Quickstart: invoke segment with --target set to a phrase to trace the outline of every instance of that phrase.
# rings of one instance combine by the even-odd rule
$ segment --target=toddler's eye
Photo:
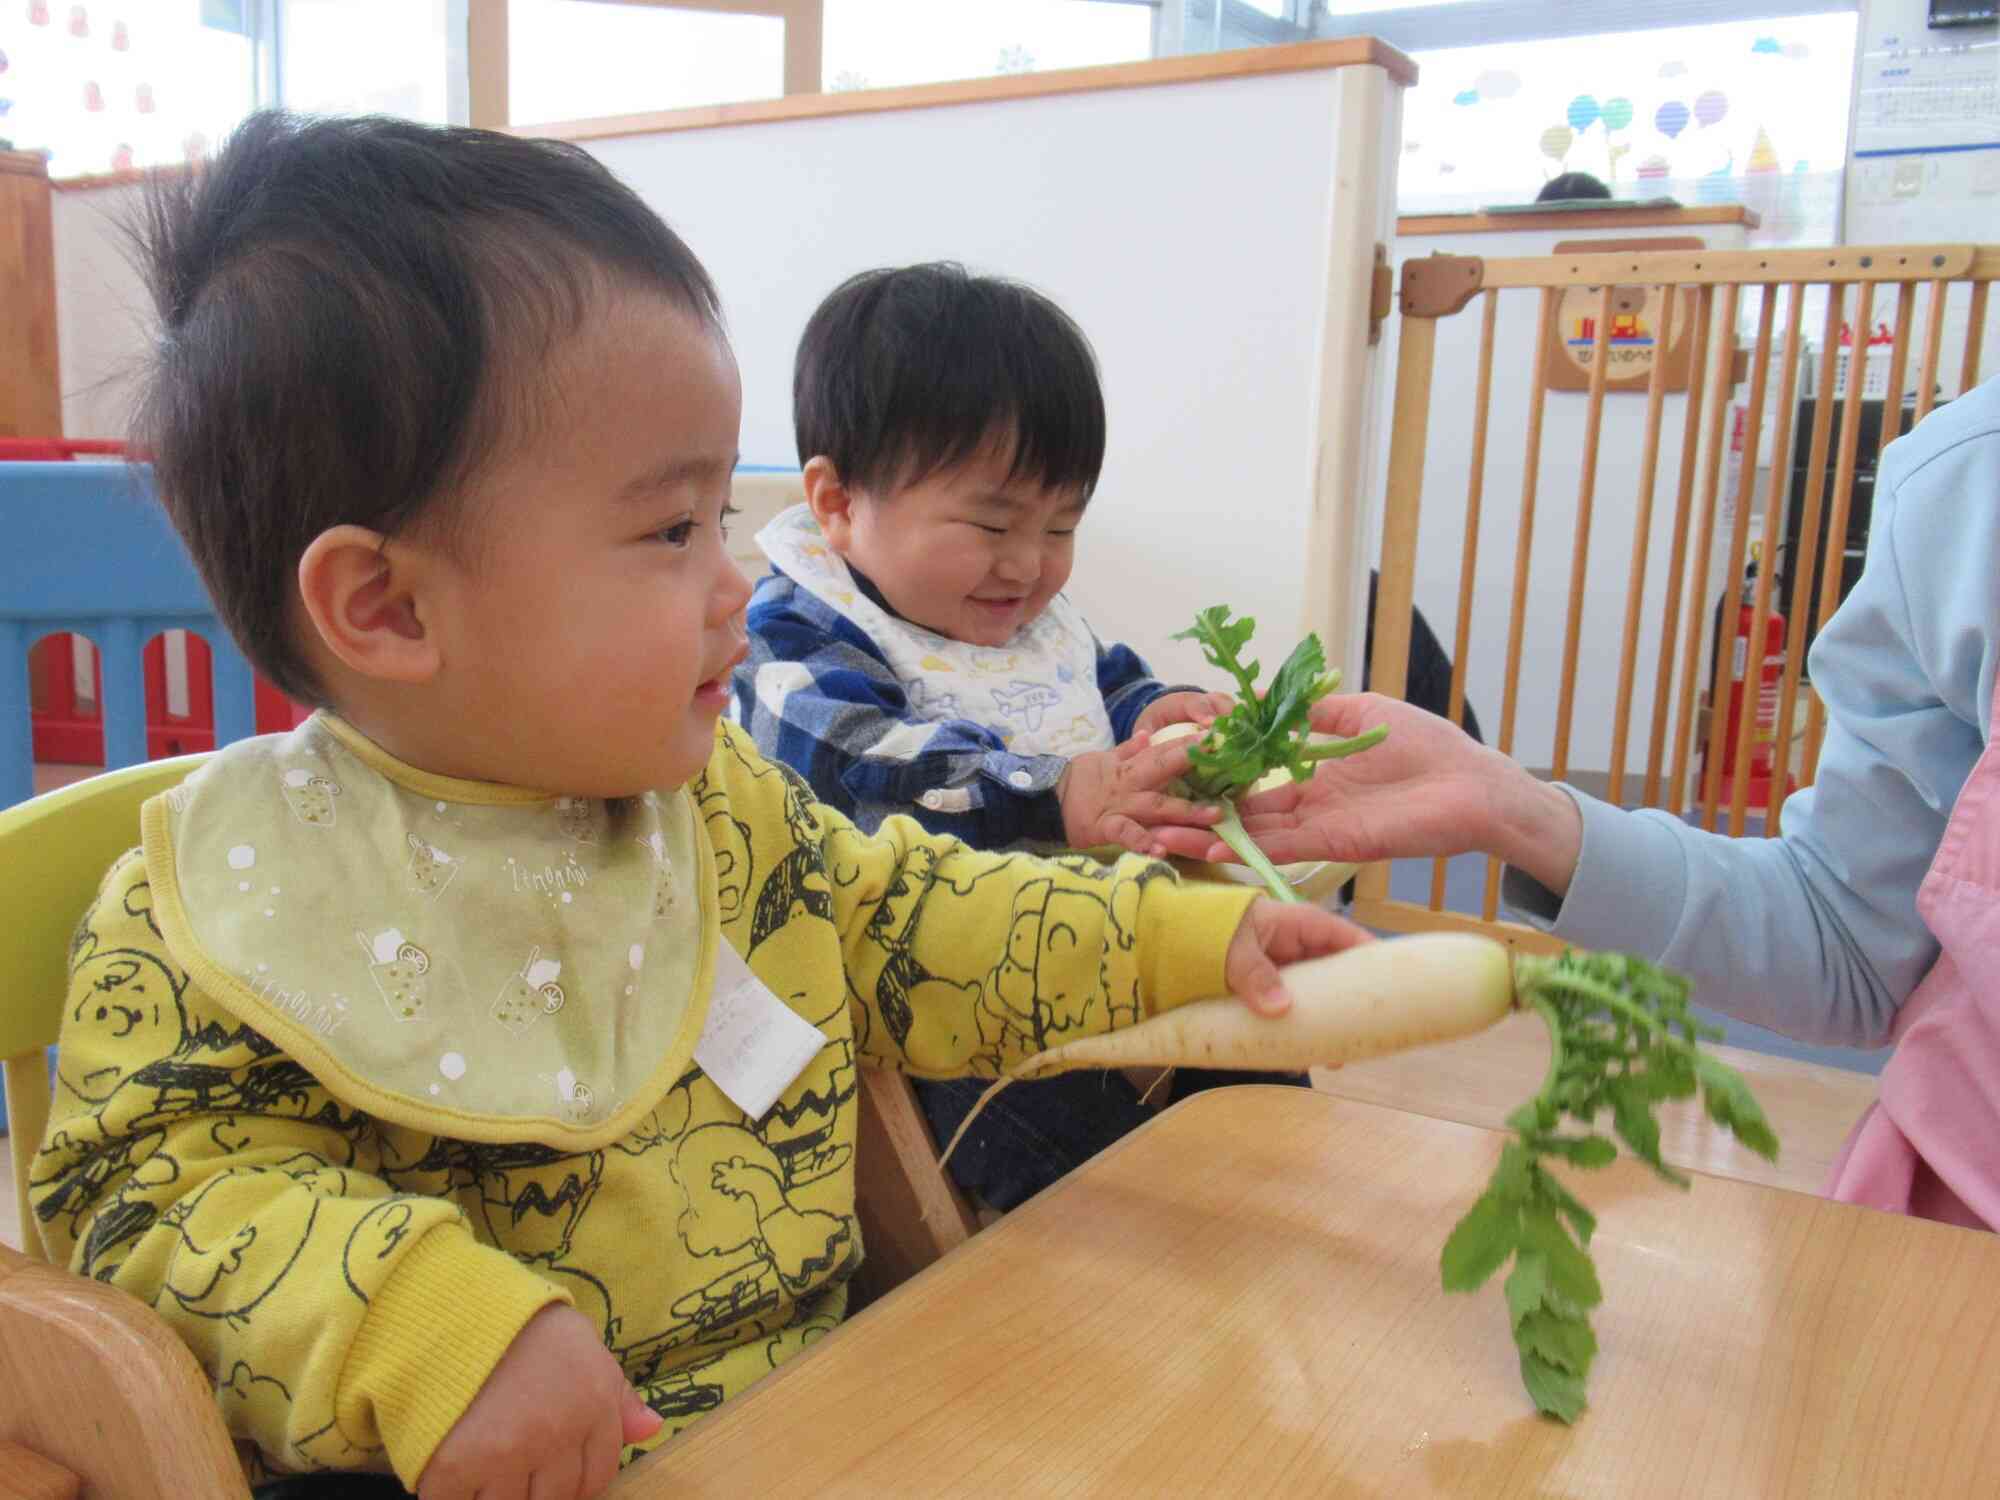
[[[691,518],[685,518],[658,530],[655,534],[656,538],[678,549],[683,549],[690,545],[698,523]]]
[[[720,525],[721,534],[725,538],[730,536],[732,529],[731,520],[741,514],[740,508],[730,505],[725,505],[721,512]]]

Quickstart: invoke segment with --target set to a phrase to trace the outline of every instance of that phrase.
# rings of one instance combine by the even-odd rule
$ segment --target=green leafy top
[[[1308,739],[1312,705],[1338,688],[1342,674],[1327,671],[1319,637],[1310,633],[1298,643],[1263,694],[1257,688],[1261,663],[1242,661],[1242,652],[1255,630],[1254,617],[1231,618],[1229,606],[1219,605],[1199,611],[1194,626],[1173,638],[1198,641],[1209,663],[1230,673],[1241,689],[1234,709],[1217,719],[1200,745],[1191,751],[1188,784],[1198,796],[1215,799],[1234,797],[1273,769],[1283,768],[1297,781],[1309,778],[1316,762],[1351,754],[1380,742],[1386,734],[1385,726],[1345,741],[1314,745]]]
[[[1556,959],[1524,957],[1515,960],[1519,1003],[1541,1015],[1551,1038],[1551,1060],[1540,1091],[1507,1120],[1516,1137],[1506,1146],[1485,1192],[1453,1230],[1441,1254],[1445,1290],[1471,1292],[1514,1258],[1504,1289],[1525,1384],[1540,1410],[1570,1422],[1583,1410],[1585,1380],[1597,1346],[1587,1315],[1603,1296],[1587,1249],[1596,1220],[1543,1164],[1558,1159],[1583,1169],[1607,1166],[1617,1155],[1616,1143],[1593,1128],[1599,1112],[1608,1111],[1616,1137],[1665,1180],[1685,1189],[1689,1180],[1662,1159],[1656,1105],[1701,1091],[1708,1114],[1754,1152],[1774,1160],[1779,1143],[1742,1077],[1696,1045],[1722,1034],[1692,1016],[1686,980],[1639,959],[1622,955],[1569,952]],[[1583,1133],[1559,1129],[1565,1116],[1587,1127]]]

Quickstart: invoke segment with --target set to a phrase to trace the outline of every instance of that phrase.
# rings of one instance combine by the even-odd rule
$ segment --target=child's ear
[[[852,526],[852,496],[843,483],[831,460],[823,455],[809,459],[803,470],[803,483],[806,500],[828,544],[834,552],[844,555],[848,549]]]
[[[322,643],[344,666],[365,677],[391,682],[422,683],[435,675],[442,661],[435,633],[426,629],[418,598],[423,569],[419,548],[390,541],[377,531],[345,524],[323,532],[309,544],[299,562],[298,577],[305,613]]]

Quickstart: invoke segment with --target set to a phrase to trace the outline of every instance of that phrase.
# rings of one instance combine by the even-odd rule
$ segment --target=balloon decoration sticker
[[[1670,100],[1660,105],[1654,116],[1655,129],[1670,140],[1676,139],[1686,128],[1691,118],[1691,112],[1686,104],[1678,100]]]
[[[1614,286],[1610,320],[1604,341],[1608,370],[1606,392],[1647,392],[1659,352],[1659,335],[1665,307],[1664,289],[1657,286]],[[1600,287],[1569,287],[1564,293],[1541,360],[1547,389],[1558,391],[1588,391],[1597,351],[1602,293]],[[1687,388],[1695,304],[1694,288],[1682,288],[1674,313],[1665,358],[1664,390],[1683,391]],[[1626,239],[1562,241],[1551,247],[1554,255],[1704,249],[1704,241],[1691,235]]]
[[[1574,132],[1567,126],[1552,126],[1545,130],[1540,136],[1540,148],[1543,155],[1559,163],[1565,159],[1574,139]]]
[[[1729,110],[1729,100],[1722,91],[1710,89],[1697,96],[1694,108],[1695,119],[1702,128],[1712,127],[1725,118]]]

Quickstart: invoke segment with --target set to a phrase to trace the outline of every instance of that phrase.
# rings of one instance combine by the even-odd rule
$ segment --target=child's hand
[[[571,1307],[551,1304],[526,1323],[470,1405],[433,1454],[418,1480],[419,1500],[585,1500],[600,1493],[616,1475],[623,1446],[654,1436],[663,1424],[627,1382],[617,1361],[605,1348],[595,1325]]]
[[[1235,706],[1235,701],[1229,694],[1217,692],[1176,692],[1162,695],[1147,706],[1136,721],[1133,733],[1135,738],[1151,734],[1173,723],[1191,722],[1205,729]]]
[[[1164,824],[1207,830],[1220,818],[1217,808],[1172,794],[1167,788],[1187,770],[1189,740],[1176,741],[1153,749],[1141,735],[1111,750],[1086,753],[1071,760],[1057,786],[1068,847],[1085,850],[1112,844],[1140,853],[1157,852],[1152,827]]]
[[[1277,1017],[1289,1009],[1292,1002],[1281,982],[1278,967],[1340,951],[1375,939],[1363,929],[1314,905],[1284,903],[1260,897],[1247,911],[1232,940],[1225,959],[1225,977],[1231,991],[1258,1014]]]

